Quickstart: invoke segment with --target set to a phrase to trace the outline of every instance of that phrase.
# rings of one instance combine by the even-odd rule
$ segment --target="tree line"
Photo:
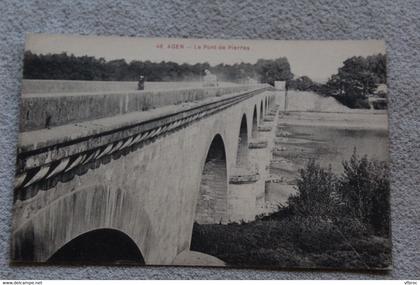
[[[169,81],[200,80],[206,69],[217,75],[220,81],[242,82],[252,79],[264,83],[268,83],[273,85],[275,80],[289,80],[293,78],[287,58],[283,57],[271,60],[261,59],[253,64],[249,63],[221,64],[211,66],[208,62],[192,64],[185,63],[181,64],[170,61],[152,62],[148,60],[144,61],[135,60],[128,62],[124,59],[119,59],[107,61],[103,58],[98,58],[91,56],[77,56],[63,52],[59,54],[37,54],[27,51],[24,56],[24,63],[23,78],[28,79],[93,80],[106,81],[137,81],[140,75],[145,76],[145,81]]]
[[[140,74],[144,76],[146,81],[200,81],[206,69],[216,75],[219,81],[225,81],[241,83],[245,83],[252,79],[259,82],[274,85],[274,81],[287,81],[288,88],[303,91],[313,91],[324,96],[331,96],[350,108],[370,108],[366,97],[375,91],[378,85],[386,82],[386,55],[380,54],[365,57],[357,56],[346,59],[336,74],[332,75],[326,83],[318,83],[305,76],[294,78],[288,59],[284,56],[276,59],[260,59],[255,63],[220,64],[212,66],[208,62],[191,64],[185,63],[181,64],[170,61],[152,62],[148,60],[144,61],[135,60],[128,62],[124,59],[108,60],[91,56],[77,56],[65,53],[55,54],[37,54],[27,51],[24,57],[24,63],[23,78],[28,79],[94,80],[103,81],[139,81]]]

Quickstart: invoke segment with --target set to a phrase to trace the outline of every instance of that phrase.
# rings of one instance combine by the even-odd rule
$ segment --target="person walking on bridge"
[[[144,90],[145,86],[145,77],[142,75],[140,75],[138,82],[138,90]]]

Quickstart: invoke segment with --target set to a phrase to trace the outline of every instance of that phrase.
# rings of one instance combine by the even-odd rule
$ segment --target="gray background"
[[[244,279],[257,278],[281,279],[286,278],[313,279],[318,278],[396,278],[401,279],[420,278],[420,209],[420,151],[420,1],[389,0],[363,1],[183,1],[129,1],[117,0],[103,1],[97,0],[87,1],[23,1],[1,0],[0,5],[0,212],[0,278],[39,279],[100,278],[163,278],[167,279],[178,278],[240,278]],[[394,269],[386,275],[358,272],[292,271],[240,270],[172,267],[123,267],[85,266],[81,267],[29,266],[9,267],[9,247],[13,182],[17,135],[17,119],[24,44],[24,35],[28,32],[69,33],[78,34],[215,38],[276,39],[386,39],[388,55],[388,76],[390,92],[390,145],[391,155],[393,255]]]

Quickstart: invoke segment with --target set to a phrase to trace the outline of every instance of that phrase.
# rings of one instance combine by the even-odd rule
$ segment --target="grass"
[[[243,224],[215,225],[194,225],[193,239],[191,246],[192,250],[204,252],[219,258],[231,266],[271,267],[296,268],[335,268],[358,269],[387,268],[390,264],[391,247],[387,238],[370,235],[344,235],[335,225],[330,222],[320,220],[304,219],[293,217],[289,217],[278,220],[260,220]]]

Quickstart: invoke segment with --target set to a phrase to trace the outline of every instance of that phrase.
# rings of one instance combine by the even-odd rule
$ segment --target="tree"
[[[274,81],[285,81],[289,80],[293,78],[293,73],[291,72],[290,65],[286,57],[282,57],[274,60],[270,60],[260,59],[257,62],[255,67],[256,71],[259,76],[262,83],[268,83],[274,86]]]
[[[290,89],[292,89],[302,91],[306,91],[313,90],[316,85],[308,76],[302,76],[295,79],[290,80],[288,85]]]
[[[383,54],[376,54],[378,55],[369,56],[366,58],[368,63],[368,68],[376,77],[376,83],[381,84],[386,84],[386,78],[387,74],[386,67],[386,56]]]
[[[339,69],[337,74],[332,75],[326,84],[324,89],[325,95],[333,96],[343,104],[351,108],[361,108],[359,107],[370,108],[366,101],[368,95],[373,93],[377,87],[379,83],[386,83],[386,59],[384,55],[378,54],[379,55],[370,56],[366,58],[360,56],[356,57],[351,57],[343,62],[343,66]]]

